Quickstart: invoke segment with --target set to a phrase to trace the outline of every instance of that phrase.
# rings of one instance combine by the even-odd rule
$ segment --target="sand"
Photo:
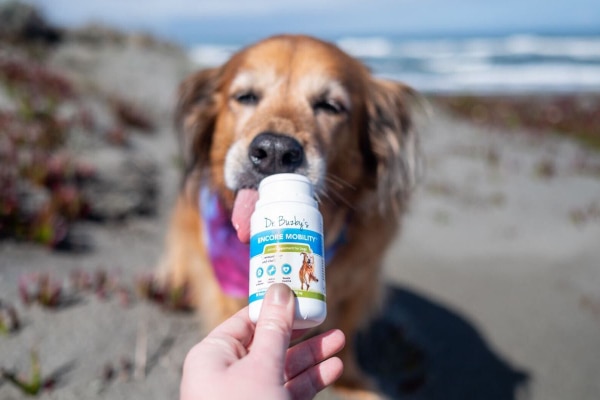
[[[600,178],[600,154],[550,132],[505,131],[481,126],[454,118],[432,104],[429,115],[421,118],[421,139],[424,158],[422,176],[401,234],[385,261],[385,277],[389,295],[384,312],[361,342],[360,358],[390,396],[411,399],[596,399],[600,394]],[[121,283],[132,287],[137,275],[153,272],[162,250],[164,234],[179,180],[174,158],[178,152],[171,120],[177,83],[193,68],[183,55],[170,49],[151,49],[134,43],[126,45],[105,44],[92,48],[75,43],[63,46],[52,58],[53,65],[75,78],[129,98],[151,110],[158,127],[156,135],[135,136],[132,151],[145,153],[159,164],[160,197],[158,215],[104,224],[82,223],[80,228],[93,239],[92,251],[77,254],[56,252],[37,245],[8,241],[0,242],[0,299],[16,306],[24,324],[20,331],[0,338],[0,367],[28,371],[30,349],[39,351],[43,376],[57,375],[57,385],[39,397],[50,399],[161,399],[177,397],[181,365],[187,351],[202,335],[194,314],[168,312],[140,298],[123,307],[115,296],[103,300],[92,294],[78,295],[70,306],[51,311],[37,306],[24,307],[18,296],[18,278],[26,273],[47,272],[64,281],[74,269],[94,271],[101,267],[113,273]],[[123,358],[136,363],[136,352],[146,357],[145,370],[104,379],[102,374],[108,364],[117,368]],[[0,381],[0,400],[21,399],[24,395],[7,382]],[[328,390],[320,398],[336,398]]]

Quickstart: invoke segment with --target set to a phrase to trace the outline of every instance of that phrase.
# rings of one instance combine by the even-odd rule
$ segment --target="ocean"
[[[485,94],[590,92],[600,92],[600,35],[570,36],[525,35],[521,34],[491,37],[418,38],[397,38],[384,36],[342,37],[334,40],[342,49],[364,61],[376,75],[402,81],[424,93],[462,93]],[[190,55],[199,65],[206,66],[220,65],[235,51],[240,48],[241,44],[224,44],[202,43],[190,47]]]

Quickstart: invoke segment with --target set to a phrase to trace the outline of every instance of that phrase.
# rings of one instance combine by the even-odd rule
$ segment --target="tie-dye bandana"
[[[240,242],[230,220],[230,216],[221,203],[217,195],[206,188],[201,188],[199,197],[201,214],[204,222],[204,238],[210,261],[212,265],[217,279],[224,293],[230,296],[240,298],[248,296],[249,286],[249,245]]]

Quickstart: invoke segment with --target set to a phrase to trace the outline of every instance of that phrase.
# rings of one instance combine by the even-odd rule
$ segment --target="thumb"
[[[265,368],[271,369],[275,376],[281,375],[283,380],[283,370],[285,363],[285,359],[290,340],[294,318],[295,302],[294,294],[288,286],[284,284],[272,284],[268,290],[263,301],[254,336],[252,347],[250,353],[254,356],[260,357]]]

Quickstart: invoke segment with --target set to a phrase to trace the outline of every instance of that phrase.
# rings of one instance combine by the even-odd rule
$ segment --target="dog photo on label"
[[[344,373],[335,386],[348,394],[377,394],[355,360],[353,337],[376,312],[383,292],[381,267],[386,250],[398,232],[414,181],[418,155],[417,140],[410,108],[418,95],[404,84],[374,77],[363,64],[334,45],[315,38],[298,35],[282,35],[265,39],[234,54],[223,66],[201,70],[185,79],[180,86],[177,113],[181,151],[185,164],[185,176],[171,219],[161,273],[173,286],[188,285],[204,329],[210,329],[247,304],[249,259],[250,219],[257,197],[257,187],[263,178],[272,174],[292,172],[306,176],[314,186],[324,224],[327,318],[318,330],[338,328],[345,332],[347,344],[340,356],[344,363]],[[308,288],[312,277],[307,273],[304,282]]]
[[[314,274],[314,255],[305,253],[304,252],[300,254],[303,256],[303,260],[302,265],[299,271],[299,275],[301,284],[301,290],[309,290],[310,286],[310,282],[314,281],[318,283],[318,278]],[[306,286],[306,289],[303,287]]]

